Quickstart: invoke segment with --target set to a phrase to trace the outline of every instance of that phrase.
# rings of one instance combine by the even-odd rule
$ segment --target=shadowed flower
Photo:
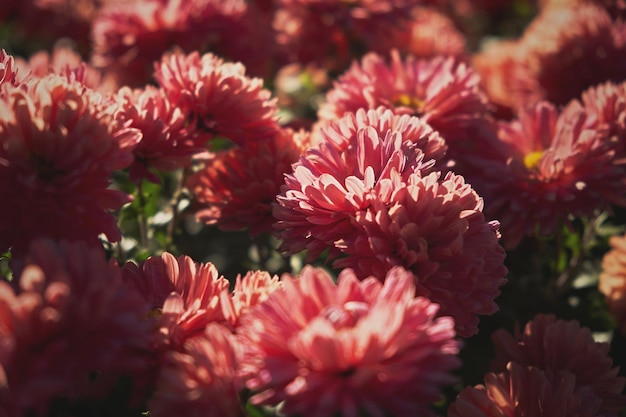
[[[615,137],[608,137],[605,131],[589,127],[590,119],[578,102],[573,102],[560,113],[554,106],[546,102],[542,102],[533,108],[521,112],[516,121],[500,123],[497,138],[486,150],[465,155],[464,163],[471,167],[463,174],[485,200],[486,214],[501,221],[504,245],[510,248],[516,247],[524,235],[532,235],[538,231],[541,235],[551,235],[557,231],[561,223],[569,224],[569,217],[579,218],[592,216],[595,210],[609,208],[611,204],[626,205],[624,190],[624,165],[626,161],[618,155],[619,144]]]
[[[44,78],[33,80],[25,89],[4,84],[0,100],[0,198],[3,202],[0,212],[2,218],[9,219],[0,225],[0,252],[12,247],[15,255],[24,250],[33,237],[44,236],[58,239],[79,240],[98,244],[98,235],[103,232],[111,242],[120,239],[120,233],[115,218],[108,211],[118,209],[131,199],[126,193],[108,188],[112,171],[127,167],[132,161],[132,150],[141,137],[139,132],[120,123],[116,118],[119,107],[110,99],[92,91],[70,77],[51,75]]]
[[[304,64],[314,63],[335,72],[344,70],[352,59],[368,51],[387,52],[392,46],[394,32],[406,30],[409,22],[412,7],[420,3],[416,0],[356,0],[352,1],[318,0],[280,0],[272,24],[276,32],[276,41],[278,49],[278,58],[282,65],[297,62]]]
[[[193,135],[188,132],[187,122],[185,113],[173,105],[163,90],[151,86],[147,86],[143,89],[132,90],[126,87],[119,90],[117,95],[122,104],[122,112],[120,116],[128,126],[136,128],[142,132],[142,139],[134,149],[133,154],[135,159],[130,168],[130,178],[134,181],[139,181],[143,178],[156,183],[160,182],[159,178],[151,169],[162,171],[170,171],[191,165],[192,156],[206,151],[205,148],[195,143]]]
[[[160,257],[150,257],[139,266],[131,262],[127,263],[122,270],[124,280],[130,286],[137,289],[150,304],[152,309],[158,312],[157,316],[159,331],[163,339],[163,343],[173,350],[180,350],[186,340],[197,334],[201,334],[210,322],[224,322],[224,316],[220,302],[220,293],[228,291],[228,281],[219,275],[214,265],[210,263],[202,264],[196,263],[187,256],[181,256],[177,258],[165,251]]]
[[[173,104],[189,115],[188,123],[196,127],[201,145],[217,137],[229,140],[241,146],[250,141],[255,141],[271,137],[278,132],[276,100],[271,99],[271,92],[263,88],[263,80],[259,78],[250,78],[245,75],[245,67],[239,63],[224,62],[221,58],[209,53],[200,56],[196,51],[188,55],[177,53],[164,56],[160,62],[155,65],[156,69],[155,76]]]
[[[92,26],[93,50],[92,60],[95,66],[117,76],[119,85],[127,84],[137,88],[149,82],[154,62],[159,60],[163,54],[176,47],[188,52],[195,50],[203,51],[236,41],[241,32],[241,19],[247,8],[245,0],[144,0],[122,4],[113,4],[104,8],[97,16]]]
[[[612,236],[609,241],[611,246],[611,250],[605,254],[602,263],[602,272],[599,278],[599,290],[605,297],[606,302],[611,313],[616,320],[618,325],[623,333],[626,334],[626,237],[622,236]]]
[[[239,400],[235,374],[238,364],[239,348],[231,332],[220,324],[210,323],[203,332],[185,341],[183,352],[173,351],[168,352],[163,362],[160,375],[156,382],[156,390],[148,404],[151,416],[158,417],[184,416],[189,417],[235,417],[244,415]]]
[[[498,374],[488,373],[485,377],[485,384],[466,388],[462,391],[448,409],[447,417],[493,417],[516,416],[549,417],[600,417],[598,411],[601,401],[589,388],[577,388],[575,376],[565,371],[554,372],[541,370],[535,367],[525,367],[511,361],[507,366],[506,371]]]
[[[522,37],[515,41],[507,41],[489,52],[477,63],[477,67],[485,83],[492,86],[489,94],[500,104],[516,109],[536,106],[539,101],[548,101],[557,105],[564,105],[573,99],[578,98],[585,89],[607,81],[620,82],[626,78],[626,24],[620,20],[613,21],[605,9],[591,3],[586,3],[575,6],[546,9],[537,16],[526,29]],[[506,56],[505,61],[497,56],[501,51]],[[499,81],[490,81],[490,76]]]
[[[285,185],[277,198],[278,204],[274,206],[277,234],[283,241],[280,250],[294,254],[307,248],[310,261],[329,248],[331,257],[340,254],[334,242],[353,233],[355,228],[351,220],[357,212],[368,207],[372,198],[387,199],[396,182],[402,181],[416,170],[431,172],[437,160],[443,157],[446,147],[440,136],[429,126],[416,117],[394,115],[390,110],[380,109],[366,111],[362,109],[355,113],[349,113],[336,122],[330,122],[320,127],[321,145],[307,150],[293,168],[293,173],[286,176]]]
[[[347,256],[336,260],[333,267],[351,267],[359,276],[364,277],[370,274],[381,277],[393,266],[399,265],[411,271],[415,276],[418,294],[427,297],[441,306],[440,314],[454,317],[457,333],[465,338],[478,332],[478,315],[488,315],[496,312],[498,307],[494,300],[500,293],[499,287],[504,284],[507,270],[504,264],[505,253],[499,242],[498,222],[487,222],[482,212],[483,201],[461,176],[449,172],[444,178],[438,171],[426,175],[414,174],[406,181],[391,189],[388,201],[374,200],[368,208],[358,212],[354,219],[353,232],[345,234],[336,244]]]
[[[240,318],[251,308],[260,303],[265,301],[274,291],[282,286],[282,283],[277,275],[271,276],[267,271],[250,271],[244,276],[238,275],[232,292],[229,297],[225,293],[221,293],[222,297],[221,302],[225,317],[235,329],[238,326]]]
[[[482,125],[485,121],[488,109],[486,98],[479,88],[479,77],[469,66],[452,57],[437,57],[430,59],[420,59],[410,56],[403,60],[395,49],[391,54],[391,61],[389,65],[381,55],[370,53],[364,56],[360,63],[355,62],[335,83],[334,87],[327,94],[327,101],[321,105],[318,114],[321,120],[331,120],[342,116],[347,112],[355,112],[361,108],[370,109],[382,106],[392,109],[394,113],[418,116],[423,121],[428,123],[446,139],[451,146],[455,140],[467,139],[468,129]]]
[[[272,207],[284,181],[284,175],[291,172],[291,165],[296,162],[309,143],[309,135],[303,133],[295,133],[289,129],[283,129],[271,138],[249,141],[242,147],[235,147],[227,150],[214,152],[204,162],[204,166],[192,175],[187,182],[187,187],[193,195],[197,210],[196,217],[207,224],[217,224],[221,230],[237,230],[247,228],[251,236],[256,236],[262,233],[271,231],[273,222]]]
[[[90,249],[81,244],[55,243],[49,240],[40,239],[33,242],[24,261],[24,267],[16,282],[20,289],[16,294],[6,282],[0,283],[0,369],[4,368],[8,385],[0,389],[0,415],[4,406],[9,416],[47,415],[53,400],[69,401],[84,400],[94,395],[107,394],[112,387],[98,381],[116,381],[117,377],[134,375],[146,366],[146,357],[151,345],[148,324],[145,318],[149,308],[138,294],[123,285],[118,267],[107,262],[101,249]]]
[[[347,417],[363,415],[435,415],[428,405],[440,399],[442,387],[455,382],[451,370],[459,365],[459,342],[454,339],[454,323],[450,317],[435,318],[438,307],[425,298],[416,297],[411,274],[399,268],[391,270],[384,283],[373,277],[360,282],[350,270],[343,270],[336,285],[324,270],[306,266],[298,278],[283,276],[283,286],[243,316],[238,332],[244,351],[241,370],[247,386],[253,392],[252,403],[263,405],[281,405],[281,411],[288,415],[299,415],[305,417],[320,417],[338,414]]]
[[[546,372],[558,373],[560,371],[566,371],[574,375],[577,388],[589,387],[602,401],[600,411],[604,413],[619,413],[626,404],[626,396],[622,394],[626,382],[626,378],[617,376],[619,368],[613,366],[613,361],[608,355],[610,347],[608,343],[595,342],[589,329],[581,326],[577,321],[566,321],[558,319],[552,315],[539,314],[525,326],[524,331],[513,336],[503,329],[497,330],[492,336],[496,351],[496,359],[492,365],[493,372],[501,372],[505,370],[508,363],[512,361],[522,366],[532,366]]]

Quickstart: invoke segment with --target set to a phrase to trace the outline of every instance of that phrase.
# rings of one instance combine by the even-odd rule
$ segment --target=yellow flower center
[[[419,112],[421,111],[425,103],[424,101],[416,97],[412,96],[408,94],[400,94],[395,100],[394,104],[400,106],[404,106],[412,108]]]
[[[524,157],[524,163],[525,167],[529,169],[536,169],[543,156],[543,151],[534,151],[529,153]]]

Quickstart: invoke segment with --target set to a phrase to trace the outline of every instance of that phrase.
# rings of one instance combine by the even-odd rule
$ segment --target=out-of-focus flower
[[[510,361],[505,372],[499,373],[488,373],[485,377],[485,384],[465,388],[450,406],[448,412],[447,417],[493,417],[516,416],[551,417],[590,417],[601,416],[598,412],[601,401],[589,388],[581,388],[576,386],[576,379],[574,375],[565,371],[554,372],[550,371],[544,371],[535,367],[526,367]]]
[[[320,106],[318,114],[321,120],[331,120],[339,118],[347,112],[355,112],[361,108],[370,109],[382,106],[392,109],[394,113],[413,115],[430,124],[452,147],[456,140],[468,139],[468,132],[484,124],[488,110],[487,99],[479,88],[479,77],[468,65],[452,57],[437,57],[430,59],[419,59],[412,56],[402,59],[395,49],[391,54],[391,63],[387,63],[382,55],[370,53],[363,57],[360,63],[356,62],[336,81],[334,87],[327,94],[327,101]]]
[[[618,325],[623,333],[626,334],[626,237],[622,236],[612,236],[609,241],[611,246],[611,250],[605,254],[602,263],[602,272],[599,278],[599,291],[604,294],[609,310],[616,320]]]
[[[9,416],[38,415],[48,415],[52,400],[70,401],[85,400],[94,395],[107,395],[112,386],[99,386],[102,380],[114,383],[120,376],[131,376],[136,372],[141,372],[146,365],[146,358],[151,346],[148,323],[145,318],[149,308],[139,295],[124,286],[117,266],[107,262],[101,249],[90,249],[81,244],[57,243],[43,238],[33,242],[23,262],[24,266],[16,284],[20,287],[16,294],[7,282],[0,282],[0,367],[4,369],[6,379],[0,389],[0,413],[5,410]]]
[[[156,382],[156,390],[148,404],[151,417],[170,417],[176,415],[191,417],[235,417],[243,415],[238,395],[238,387],[235,376],[238,363],[239,349],[236,340],[229,330],[223,326],[215,323],[209,323],[203,332],[185,341],[183,351],[172,351],[168,352],[161,368],[160,375]]]
[[[440,136],[419,119],[408,115],[400,116],[387,109],[367,110],[362,109],[354,113],[349,113],[337,121],[328,123],[320,128],[321,144],[305,152],[293,168],[293,174],[287,175],[274,212],[278,237],[284,240],[280,250],[295,254],[304,249],[308,249],[308,259],[312,260],[329,248],[331,258],[340,254],[334,242],[356,232],[351,220],[357,212],[368,207],[371,199],[388,199],[394,185],[417,170],[428,172],[432,171],[437,160],[443,157],[446,147]]]
[[[543,235],[550,235],[556,232],[562,223],[569,224],[571,216],[578,218],[592,216],[596,210],[609,208],[611,204],[626,205],[624,186],[625,160],[619,156],[618,150],[621,146],[615,137],[609,137],[603,129],[598,130],[589,126],[589,117],[580,104],[574,101],[560,113],[551,103],[541,102],[534,107],[521,112],[516,121],[500,123],[496,140],[482,151],[465,155],[464,162],[471,167],[463,174],[484,199],[487,217],[498,218],[502,224],[503,242],[507,248],[514,248],[525,235],[531,235],[538,232]]]
[[[395,39],[389,43],[397,48],[402,54],[409,54],[421,59],[433,58],[439,55],[462,57],[467,53],[465,36],[456,28],[455,24],[449,17],[432,7],[417,6],[413,8],[410,13],[411,19],[408,23],[409,28],[401,27],[394,33]]]
[[[196,128],[201,144],[218,137],[229,140],[240,146],[245,146],[247,142],[270,138],[279,131],[276,102],[271,97],[270,91],[263,88],[263,80],[259,78],[248,78],[245,73],[245,68],[242,64],[228,62],[210,53],[201,55],[196,52],[186,55],[179,52],[164,56],[156,66],[155,77],[166,93],[171,102],[189,115],[188,123]]]
[[[44,78],[34,80],[24,88],[3,84],[0,100],[0,198],[3,202],[0,212],[5,221],[0,224],[0,252],[12,247],[15,254],[24,250],[34,237],[43,236],[59,239],[78,240],[98,244],[98,234],[103,233],[113,242],[121,237],[116,221],[109,211],[118,209],[131,199],[126,193],[108,188],[112,171],[127,167],[133,161],[132,150],[141,137],[139,131],[125,126],[115,118],[119,108],[114,101],[87,88],[70,77],[50,75]]]
[[[298,62],[303,64],[314,63],[333,71],[338,72],[346,68],[352,59],[361,55],[366,51],[384,52],[393,47],[394,33],[399,29],[407,29],[411,9],[421,2],[414,0],[402,0],[398,1],[378,0],[337,1],[331,0],[280,0],[273,22],[276,33],[277,52],[279,61],[283,64]]]
[[[242,319],[238,332],[244,350],[241,372],[253,394],[251,401],[256,404],[279,405],[284,414],[319,417],[337,414],[349,417],[361,415],[435,415],[428,405],[440,399],[441,388],[455,381],[450,371],[459,365],[459,343],[454,338],[454,321],[448,317],[435,318],[438,307],[425,298],[416,297],[412,275],[400,268],[390,271],[383,284],[373,276],[360,282],[350,270],[343,270],[336,285],[325,270],[306,266],[298,278],[283,276],[283,287],[278,289],[264,302],[251,309]]]
[[[242,276],[238,274],[232,293],[227,297],[223,292],[221,302],[225,317],[235,329],[238,326],[240,318],[251,308],[260,303],[265,301],[274,291],[282,286],[282,283],[277,275],[271,276],[267,271],[251,271]]]
[[[228,281],[219,275],[214,265],[210,263],[197,263],[187,256],[181,256],[177,258],[165,251],[160,257],[150,257],[139,266],[131,262],[126,263],[122,270],[124,280],[128,285],[137,289],[150,304],[152,309],[158,312],[157,316],[159,331],[163,339],[163,344],[173,350],[180,350],[186,340],[198,334],[203,333],[207,325],[212,322],[224,322],[224,316],[220,302],[220,293],[228,291]]]
[[[593,4],[582,4],[575,7],[546,9],[534,19],[511,49],[515,54],[505,53],[506,59],[496,59],[494,68],[489,62],[489,58],[494,56],[494,50],[478,64],[478,69],[486,83],[494,83],[487,78],[498,72],[505,72],[496,76],[498,90],[493,91],[500,103],[515,109],[531,107],[543,100],[549,101],[557,105],[563,105],[580,96],[585,89],[607,81],[620,82],[626,78],[626,26],[621,20],[613,21],[605,9]],[[511,46],[508,40],[498,50]]]
[[[296,162],[308,144],[308,133],[295,133],[289,129],[284,129],[272,137],[248,142],[242,147],[235,147],[228,150],[215,152],[206,160],[203,167],[189,178],[187,185],[194,197],[197,209],[196,216],[199,220],[208,224],[216,224],[223,230],[237,230],[247,228],[251,236],[256,236],[262,233],[271,231],[273,222],[272,207],[283,183],[285,174],[291,173],[291,165]]]
[[[577,388],[588,387],[603,401],[599,411],[603,413],[619,413],[626,405],[626,397],[623,393],[626,378],[618,376],[619,367],[613,367],[613,361],[608,354],[611,345],[605,342],[595,342],[588,328],[582,327],[576,320],[568,321],[558,319],[553,315],[539,314],[525,326],[524,331],[513,336],[504,329],[497,330],[492,336],[496,351],[496,358],[491,367],[496,372],[503,372],[510,361],[525,367],[532,366],[546,372],[557,374],[561,371],[567,371],[575,376],[575,384]]]
[[[499,287],[504,284],[507,270],[504,264],[505,253],[499,242],[498,222],[487,222],[482,212],[483,201],[462,177],[449,172],[444,178],[438,171],[426,175],[414,174],[406,181],[391,188],[389,201],[374,200],[369,207],[356,213],[352,233],[346,233],[336,244],[347,257],[340,258],[333,265],[337,267],[351,267],[361,278],[370,274],[382,277],[386,271],[396,265],[404,266],[414,274],[419,295],[426,296],[441,306],[440,314],[454,317],[457,333],[465,338],[478,332],[479,315],[488,315],[496,312],[498,307],[494,300],[500,293]]]
[[[154,182],[159,182],[159,177],[150,170],[169,171],[192,165],[192,156],[207,151],[204,147],[196,143],[194,136],[187,127],[187,115],[171,103],[167,95],[163,90],[151,86],[147,86],[142,89],[132,90],[127,87],[120,89],[117,95],[122,102],[123,111],[120,116],[130,127],[139,129],[142,133],[142,139],[134,149],[133,154],[135,159],[130,168],[130,179],[136,181],[144,178]]]
[[[583,92],[581,99],[584,108],[589,115],[589,125],[599,130],[606,130],[609,137],[616,136],[613,140],[617,140],[623,152],[623,148],[626,147],[626,81],[618,84],[607,82],[597,86],[591,87]]]

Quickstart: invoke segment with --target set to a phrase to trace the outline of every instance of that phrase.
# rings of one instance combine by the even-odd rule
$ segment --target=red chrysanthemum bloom
[[[488,373],[485,377],[485,384],[465,388],[450,406],[448,412],[447,417],[493,417],[516,416],[551,417],[600,417],[598,410],[602,401],[589,389],[576,387],[576,377],[570,373],[562,371],[556,372],[544,371],[534,367],[525,367],[510,361],[507,367],[506,371],[498,374]]]
[[[222,295],[221,303],[226,318],[234,328],[238,327],[240,318],[251,308],[260,303],[265,301],[274,291],[282,286],[282,283],[277,275],[271,276],[267,271],[250,271],[244,276],[239,275],[237,276],[233,290],[229,296]]]
[[[426,296],[441,306],[440,314],[454,317],[457,333],[465,338],[478,332],[479,315],[488,315],[496,312],[498,307],[494,300],[500,293],[499,287],[504,284],[507,270],[504,264],[505,253],[499,242],[498,222],[487,222],[482,212],[483,201],[461,176],[449,172],[444,178],[438,171],[425,175],[414,174],[406,181],[391,189],[388,201],[374,200],[368,208],[358,212],[353,221],[353,232],[345,234],[336,244],[347,257],[338,259],[332,266],[343,268],[350,267],[361,277],[371,274],[382,277],[386,271],[396,265],[404,266],[415,275],[419,295]]]
[[[134,90],[124,87],[118,93],[118,97],[121,101],[123,111],[120,117],[125,121],[128,126],[139,129],[142,133],[142,139],[133,150],[134,162],[130,168],[130,180],[138,181],[144,178],[153,182],[159,182],[159,178],[151,169],[162,171],[169,171],[191,165],[192,156],[207,151],[204,147],[196,143],[193,135],[187,125],[187,115],[171,103],[167,95],[163,90],[151,86],[147,86],[142,89]]]
[[[227,139],[243,147],[247,142],[273,137],[279,130],[277,119],[277,106],[269,90],[263,89],[263,80],[259,78],[250,78],[246,76],[244,66],[239,63],[224,62],[221,58],[209,53],[201,55],[195,52],[188,55],[174,53],[164,57],[156,66],[155,77],[163,88],[172,102],[191,116],[188,123],[197,128],[198,132],[205,134],[201,138],[205,142],[217,137]]]
[[[95,66],[117,74],[120,84],[128,84],[137,87],[149,82],[154,62],[159,60],[164,53],[176,47],[188,52],[196,50],[204,51],[225,46],[237,41],[242,29],[241,20],[247,8],[245,0],[145,0],[126,4],[113,4],[103,9],[95,19],[92,30],[93,44],[93,62]]]
[[[114,382],[119,376],[130,376],[146,367],[145,359],[150,349],[149,323],[145,319],[149,308],[139,295],[124,286],[117,266],[107,262],[101,249],[90,249],[80,244],[58,243],[43,238],[33,242],[23,262],[24,266],[16,283],[20,288],[16,294],[6,282],[0,282],[0,367],[5,370],[6,386],[0,388],[0,415],[5,410],[8,416],[47,415],[52,401],[56,399],[72,401],[89,398],[110,385],[100,386],[101,381]]]
[[[16,254],[24,249],[34,237],[43,236],[59,239],[80,240],[98,244],[98,234],[103,233],[112,241],[119,240],[120,234],[116,220],[108,211],[118,209],[131,199],[126,193],[108,188],[111,172],[128,166],[132,161],[132,149],[141,137],[139,132],[120,123],[116,118],[119,107],[111,100],[66,77],[51,75],[29,83],[27,88],[14,87],[4,84],[0,100],[0,198],[3,202],[0,212],[5,221],[0,224],[0,252],[12,247]]]
[[[626,236],[612,236],[609,241],[612,249],[604,255],[602,263],[602,272],[599,277],[599,290],[605,297],[606,302],[611,313],[616,320],[619,327],[622,333],[626,334]]]
[[[506,247],[514,248],[525,235],[532,235],[537,231],[544,235],[551,235],[559,228],[561,221],[568,225],[570,216],[577,218],[592,216],[596,209],[609,209],[611,204],[626,205],[624,186],[625,161],[619,154],[618,150],[621,146],[615,137],[611,137],[602,129],[598,130],[589,126],[590,119],[579,103],[573,102],[560,113],[551,103],[542,102],[533,108],[520,112],[517,120],[500,123],[497,139],[483,151],[466,155],[464,161],[470,168],[463,174],[485,200],[486,213],[490,217],[499,219],[502,225],[503,241]]]
[[[402,0],[396,1],[376,0],[337,1],[333,0],[280,0],[273,21],[278,49],[278,58],[282,64],[298,62],[302,64],[314,63],[335,71],[342,71],[352,59],[366,51],[384,52],[390,49],[397,29],[407,29],[410,18],[411,9],[420,2],[416,0]]]
[[[223,326],[215,323],[209,323],[203,332],[187,340],[184,344],[184,351],[169,351],[162,364],[160,374],[156,382],[156,389],[148,404],[151,417],[169,417],[177,415],[189,417],[238,417],[243,415],[238,395],[238,386],[235,374],[238,365],[239,349],[236,340],[229,330]]]
[[[437,160],[443,157],[446,147],[440,136],[429,126],[416,117],[394,115],[391,110],[380,109],[367,111],[361,109],[355,113],[348,113],[338,121],[329,123],[320,128],[321,145],[307,150],[293,168],[293,173],[286,176],[285,183],[274,210],[278,238],[283,240],[280,250],[294,254],[307,248],[309,261],[314,259],[329,247],[331,257],[338,255],[340,251],[335,246],[335,242],[352,234],[356,230],[351,220],[357,212],[368,207],[372,198],[386,199],[396,183],[407,177],[416,170],[427,172],[432,170]]]
[[[454,339],[454,323],[450,317],[435,318],[438,306],[425,298],[414,296],[413,276],[400,268],[390,271],[384,283],[373,277],[360,282],[350,270],[343,270],[336,285],[324,269],[305,267],[298,278],[283,276],[283,287],[277,290],[264,302],[252,309],[243,317],[238,331],[244,351],[241,370],[247,386],[253,393],[251,401],[256,404],[279,405],[285,414],[307,417],[322,417],[338,414],[349,417],[361,415],[435,415],[428,405],[440,399],[441,388],[455,381],[450,371],[459,365],[459,342]]]
[[[588,387],[602,400],[601,413],[619,413],[626,404],[626,397],[622,392],[626,383],[626,378],[617,376],[620,368],[613,366],[613,362],[608,353],[611,346],[607,343],[595,342],[589,329],[581,326],[577,321],[567,321],[558,319],[553,315],[539,314],[525,326],[523,333],[518,333],[514,336],[502,329],[495,331],[492,336],[496,351],[496,358],[491,368],[496,372],[503,372],[510,361],[525,366],[533,366],[547,372],[567,371],[575,376],[576,387]]]
[[[284,181],[284,175],[291,172],[291,165],[297,161],[309,142],[308,134],[296,133],[286,128],[271,138],[249,142],[243,147],[235,147],[228,150],[213,153],[205,162],[203,167],[189,178],[186,186],[194,196],[197,209],[196,216],[199,220],[208,224],[217,224],[221,230],[237,230],[247,228],[251,236],[256,236],[262,233],[271,231],[273,222],[272,207]]]
[[[181,256],[177,258],[165,251],[160,257],[150,257],[139,266],[131,262],[127,263],[122,270],[125,282],[139,291],[150,304],[152,309],[158,312],[158,325],[164,344],[174,350],[180,350],[186,340],[195,335],[202,333],[207,325],[212,322],[221,322],[225,320],[220,301],[220,293],[228,291],[229,283],[225,278],[220,276],[214,265],[210,263],[197,263],[187,256]]]
[[[479,88],[479,77],[468,65],[452,57],[437,57],[430,59],[420,59],[410,56],[403,60],[395,49],[391,54],[391,62],[387,63],[383,56],[373,53],[366,54],[360,63],[355,62],[335,83],[334,87],[327,93],[326,102],[321,105],[318,114],[321,120],[331,120],[339,118],[347,112],[355,112],[361,108],[370,109],[382,106],[392,109],[396,114],[405,114],[417,116],[435,129],[452,145],[455,140],[466,139],[470,128],[475,128],[483,124],[488,111],[487,99]]]

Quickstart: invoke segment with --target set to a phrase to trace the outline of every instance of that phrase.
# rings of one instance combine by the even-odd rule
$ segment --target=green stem
[[[180,203],[185,195],[184,191],[187,178],[190,172],[190,168],[184,168],[180,174],[176,188],[169,203],[172,214],[172,218],[167,227],[166,238],[166,243],[165,250],[169,251],[173,248],[174,244],[173,240],[175,231],[176,231],[180,216],[179,207]]]

